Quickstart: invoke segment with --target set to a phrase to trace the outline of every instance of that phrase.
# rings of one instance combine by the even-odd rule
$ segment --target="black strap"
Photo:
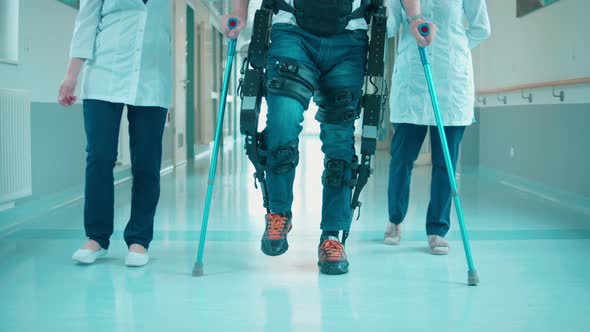
[[[274,3],[273,13],[277,14],[279,10],[280,10],[291,13],[291,14],[296,15],[296,9],[292,6],[288,4],[285,0],[275,0]]]
[[[363,18],[366,20],[367,24],[370,22],[371,7],[371,1],[369,0],[362,0],[360,7],[353,11],[349,17],[350,20],[361,18]]]
[[[272,67],[278,72],[280,76],[294,79],[303,84],[312,92],[316,90],[317,86],[317,75],[313,71],[309,69],[304,66],[299,66],[295,60],[285,58],[277,60]]]
[[[317,90],[314,95],[314,101],[317,105],[321,107],[329,105],[338,107],[351,106],[357,107],[356,101],[360,99],[363,91],[358,90],[354,90],[346,88],[339,88],[341,89],[325,90]]]
[[[357,9],[352,12],[348,18],[350,20],[362,18],[366,19],[367,25],[370,21],[370,16],[372,12],[373,7],[371,4],[371,0],[361,0],[361,5]],[[297,17],[297,11],[294,7],[290,5],[284,0],[275,0],[274,5],[273,12],[276,14],[280,10],[290,13]]]

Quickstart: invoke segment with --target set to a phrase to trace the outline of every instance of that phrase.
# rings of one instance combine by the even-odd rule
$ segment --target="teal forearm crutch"
[[[463,215],[455,178],[455,174],[451,160],[443,124],[441,117],[436,93],[432,78],[431,70],[427,54],[424,47],[419,47],[420,55],[424,70],[436,121],[441,143],[443,149],[446,166],[459,223],[464,249],[468,266],[468,285],[477,285],[479,282],[479,278],[475,269],[472,258],[468,236],[464,222]],[[422,23],[418,28],[421,35],[425,37],[430,34],[430,26],[426,23]]]
[[[227,61],[223,81],[222,92],[219,107],[216,130],[214,139],[214,143],[209,171],[208,184],[202,222],[201,227],[199,245],[197,259],[194,265],[192,273],[193,276],[203,276],[203,255],[208,223],[209,214],[217,165],[218,154],[221,137],[223,129],[223,124],[229,81],[230,83],[231,71],[236,48],[236,39],[229,39]],[[229,29],[232,30],[236,28],[239,22],[236,18],[229,18],[227,24]]]

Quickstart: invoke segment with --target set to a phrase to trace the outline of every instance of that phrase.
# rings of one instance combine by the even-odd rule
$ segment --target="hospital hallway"
[[[366,22],[350,21],[334,36],[324,30],[349,1],[286,0],[301,12],[300,4],[318,16],[327,19],[315,31],[315,19],[300,21],[283,8],[276,15],[261,11],[273,24],[260,19],[254,28],[255,12],[277,0],[252,0],[241,12],[238,0],[0,0],[0,332],[559,332],[590,332],[590,45],[588,41],[590,0],[420,0],[420,15],[410,15],[398,0],[371,0],[372,5],[384,3],[369,23],[366,75],[361,85]],[[361,143],[376,151],[370,163],[371,175],[361,193],[345,248],[349,272],[335,276],[321,273],[318,260],[341,253],[339,243],[326,232],[320,253],[323,184],[356,184],[340,171],[351,163],[325,162],[320,136],[331,143],[330,157],[347,159],[354,136],[356,153],[363,163]],[[297,162],[288,250],[280,256],[267,256],[260,247],[267,225],[261,190],[256,187],[253,163],[247,158],[245,128],[256,129],[252,110],[259,106],[257,134],[266,127],[268,95],[272,129],[264,132],[265,173],[280,172]],[[450,148],[457,155],[456,180],[473,264],[481,282],[469,286],[469,266],[455,202],[451,202],[450,232],[431,246],[425,229],[431,189],[447,188],[449,176],[432,178],[432,164],[441,159],[433,104],[437,104]],[[396,237],[384,235],[389,223],[388,184],[403,181],[408,169],[390,173],[391,149],[398,152],[393,165],[409,165],[417,153],[411,178],[408,213],[401,227],[401,244],[388,246]],[[410,23],[420,19],[437,24],[436,37],[421,53]],[[83,248],[91,237],[102,245],[110,233],[110,186],[114,183],[114,230],[106,256],[99,247]],[[289,224],[278,216],[269,221],[266,244],[288,231]],[[299,161],[291,153],[301,104],[310,97],[299,138]],[[236,40],[227,38],[223,28],[234,23],[225,14],[247,21]],[[208,185],[214,183],[205,242],[200,242]],[[216,141],[219,147],[217,172],[213,182],[208,179]],[[193,276],[200,245],[204,245],[203,275]],[[151,219],[160,171],[160,190],[151,242]],[[255,74],[254,62],[269,51],[265,70]],[[271,36],[267,51],[255,33]],[[334,195],[330,206],[351,206]],[[134,218],[128,229],[135,179]],[[440,196],[430,214],[445,208]],[[428,82],[437,90],[432,99]],[[354,0],[354,8],[368,1]],[[403,206],[404,198],[391,201]]]
[[[31,205],[24,215],[1,215],[16,221],[14,226],[2,229],[0,236],[0,325],[3,331],[80,331],[85,330],[108,331],[424,331],[436,326],[437,331],[553,331],[567,327],[567,331],[584,331],[588,322],[590,290],[587,285],[590,271],[586,256],[590,247],[590,215],[549,202],[474,169],[459,173],[460,192],[475,262],[481,281],[477,287],[466,286],[467,270],[455,215],[449,236],[451,251],[447,257],[429,255],[424,229],[425,212],[428,202],[430,166],[417,166],[412,179],[410,207],[400,247],[383,245],[383,233],[387,220],[387,153],[378,154],[373,175],[362,196],[361,218],[353,224],[347,247],[351,272],[341,276],[320,275],[317,266],[321,193],[320,141],[315,137],[305,137],[301,145],[302,159],[296,177],[293,229],[289,236],[290,249],[280,257],[266,257],[260,250],[260,240],[264,227],[264,212],[260,192],[254,188],[251,167],[239,143],[228,145],[220,161],[213,198],[204,260],[205,276],[192,278],[191,273],[196,255],[208,173],[208,158],[163,174],[160,204],[156,215],[155,238],[150,250],[152,260],[147,267],[133,269],[122,265],[126,249],[122,237],[122,230],[127,221],[130,208],[130,182],[123,179],[116,187],[116,229],[108,255],[91,266],[76,265],[70,259],[71,252],[81,244],[83,232],[80,226],[84,206],[81,198],[55,205]]]

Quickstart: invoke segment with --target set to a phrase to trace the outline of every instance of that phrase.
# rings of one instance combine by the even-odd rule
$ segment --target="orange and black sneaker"
[[[344,247],[336,236],[328,235],[330,236],[322,236],[318,250],[318,265],[321,273],[332,275],[344,274],[348,272],[349,263],[347,257]]]
[[[266,255],[273,256],[281,255],[287,251],[289,246],[287,239],[287,235],[290,231],[292,227],[291,220],[291,213],[270,213],[266,215],[266,228],[261,241],[261,249]]]

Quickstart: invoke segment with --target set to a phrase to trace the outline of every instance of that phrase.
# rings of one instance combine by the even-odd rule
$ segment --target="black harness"
[[[294,0],[293,6],[289,5],[285,0],[275,0],[275,13],[281,10],[293,14],[299,27],[304,30],[318,36],[326,37],[344,32],[349,22],[355,19],[364,18],[368,25],[370,18],[371,13],[368,9],[371,1],[363,0],[360,7],[353,11],[353,0]]]

